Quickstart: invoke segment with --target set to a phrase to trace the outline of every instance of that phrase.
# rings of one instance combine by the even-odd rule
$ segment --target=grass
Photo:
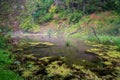
[[[98,35],[99,40],[100,38],[100,43],[103,44],[108,45],[112,45],[117,46],[119,51],[120,51],[120,36],[104,35]],[[90,35],[92,36],[83,34],[81,35],[80,33],[76,33],[76,34],[71,35],[71,38],[78,38],[83,40],[87,40],[93,42],[99,43],[98,39],[94,36],[92,35]]]
[[[39,24],[43,23],[48,22],[53,19],[53,14],[49,13],[47,13],[41,17],[39,17],[38,23],[41,23]]]
[[[103,36],[100,35],[98,36],[102,44],[109,45],[113,45],[118,46],[118,50],[120,50],[120,36],[116,36],[106,35],[101,35]],[[89,36],[88,35],[87,40],[91,41],[98,42],[97,38],[93,36]]]

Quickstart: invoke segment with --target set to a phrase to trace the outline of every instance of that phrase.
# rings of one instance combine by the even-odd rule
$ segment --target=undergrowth
[[[10,37],[5,37],[1,35],[0,38],[0,80],[23,80],[20,76],[9,69],[10,64],[13,63],[14,59],[14,57],[10,51],[8,50],[12,48],[10,44],[8,44],[9,38]]]
[[[120,17],[116,12],[112,11],[106,11],[108,12],[94,13],[90,15],[83,16],[79,21],[78,23],[71,25],[71,27],[67,29],[67,31],[72,33],[74,34],[70,34],[70,36],[76,38],[80,38],[84,40],[87,40],[98,43],[99,42],[95,35],[93,30],[91,29],[94,28],[95,32],[100,40],[101,44],[110,45],[114,45],[118,46],[118,50],[120,50],[120,28],[119,23],[120,25],[120,19],[119,19]]]
[[[102,44],[109,45],[114,45],[118,46],[118,50],[120,50],[120,36],[116,36],[104,35],[101,36],[100,34],[98,37],[100,40],[101,45]],[[98,41],[96,37],[94,36],[89,36],[88,35],[87,40],[94,42],[93,41],[98,43]]]

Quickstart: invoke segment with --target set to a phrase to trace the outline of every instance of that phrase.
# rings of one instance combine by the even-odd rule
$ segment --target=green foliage
[[[8,51],[4,50],[0,50],[0,64],[8,64],[12,63],[13,60],[10,58],[11,53]]]
[[[119,46],[118,47],[118,51],[120,48],[120,37],[119,36],[115,36],[103,35],[98,35],[99,38],[102,44],[113,45]],[[90,41],[94,42],[98,42],[98,41],[95,36],[88,36],[87,40],[88,39]]]
[[[38,22],[40,23],[47,22],[51,20],[52,20],[53,16],[54,15],[50,13],[46,13],[46,14],[40,17],[39,18]]]
[[[10,37],[8,36],[5,37],[4,35],[0,35],[0,49],[9,49],[13,47],[9,44],[9,41]]]
[[[11,53],[9,51],[0,49],[0,80],[23,80],[19,75],[8,69],[8,68],[11,63],[13,63],[14,58],[13,57],[12,55],[11,57]]]
[[[110,79],[114,77],[115,79],[116,80],[120,77],[119,75],[120,69],[120,65],[119,67],[120,59],[119,61],[120,56],[120,52],[116,50],[117,48],[117,46],[111,46],[100,44],[93,43],[89,42],[89,44],[93,46],[94,47],[96,47],[92,49],[85,51],[88,53],[92,53],[98,55],[98,56],[100,59],[102,63],[101,63],[103,66],[103,70],[102,68],[98,70],[101,70],[101,73],[104,74],[103,78],[103,79],[107,79],[105,80]],[[105,72],[105,74],[104,72],[105,68],[109,68],[109,72],[107,69]],[[114,73],[114,76],[111,76],[113,75]],[[108,75],[109,73],[109,77]]]
[[[46,23],[47,19],[49,21],[51,14],[47,14],[49,13],[49,9],[53,2],[53,0],[48,0],[50,1],[46,0],[42,1],[44,0],[37,0],[35,1],[36,9],[33,13],[34,20],[35,19],[39,20],[36,22],[40,23],[45,21]],[[42,18],[42,20],[40,22],[39,19],[40,19]],[[44,17],[45,17],[45,18],[44,19]]]
[[[70,10],[61,10],[58,15],[59,15],[59,19],[62,19],[70,17],[69,14],[71,13]]]
[[[68,48],[71,44],[71,41],[69,40],[67,40],[66,43],[65,43]]]
[[[47,73],[48,71],[48,76],[52,77],[51,76],[59,75],[63,77],[65,77],[72,74],[71,72],[72,72],[68,67],[67,69],[67,65],[64,64],[60,66],[58,65],[57,61],[52,63],[46,68]]]
[[[57,6],[51,5],[50,9],[49,10],[50,13],[56,13],[57,11]]]
[[[94,27],[96,33],[100,40],[102,44],[110,45],[114,45],[118,46],[118,50],[120,50],[120,31],[119,27],[120,28],[119,24],[120,22],[119,17],[120,17],[116,12],[112,11],[113,12],[104,12],[95,14],[89,15],[82,17],[80,21],[77,24],[71,25],[71,27],[67,29],[69,33],[70,31],[72,34],[72,32],[75,34],[70,35],[75,38],[75,37],[80,38],[86,40],[88,40],[94,42],[99,42],[93,32],[93,30],[91,30],[91,27]]]
[[[34,21],[32,17],[33,16],[29,16],[23,19],[25,20],[20,24],[20,27],[26,31],[30,31],[33,32],[31,31],[35,32],[39,31],[39,25],[36,23]]]
[[[77,10],[78,11],[83,11],[84,14],[90,14],[96,12],[98,12],[106,10],[119,10],[120,5],[120,1],[118,0],[100,0],[102,1],[98,0],[62,0],[61,3],[63,2],[64,4],[58,6],[64,6],[62,5],[66,6],[65,11],[67,9],[68,11],[68,9],[74,12]]]
[[[120,0],[115,0],[116,10],[119,14],[120,10],[120,7],[119,9],[120,5]]]
[[[99,79],[101,80],[96,74],[89,69],[85,67],[90,62],[84,60],[84,61],[83,63],[80,59],[79,63],[82,63],[79,65],[68,65],[66,62],[66,58],[62,57],[49,57],[37,58],[36,56],[32,55],[32,56],[27,54],[21,55],[22,54],[18,55],[17,54],[18,58],[20,58],[21,66],[17,66],[17,70],[19,73],[19,69],[20,71],[22,67],[23,71],[22,69],[21,74],[25,79],[37,80],[41,79],[39,80],[44,80],[46,79],[51,80],[55,80],[74,79],[72,80],[76,79],[78,80],[83,79],[87,80],[90,79],[95,80],[99,80]],[[21,62],[21,58],[22,59],[24,58],[27,62],[25,63]],[[84,65],[82,64],[86,64],[86,65]],[[40,74],[37,73],[40,72]],[[38,61],[35,61],[36,60]]]
[[[18,76],[19,75],[13,72],[14,71],[9,70],[9,66],[12,62],[13,63],[14,58],[10,51],[7,51],[12,48],[10,44],[8,43],[10,38],[11,37],[7,36],[0,35],[0,80],[24,80]]]
[[[23,79],[17,74],[9,70],[0,70],[0,80],[25,80]]]
[[[0,80],[23,80],[19,75],[8,69],[8,67],[12,62],[13,64],[13,59],[15,58],[12,57],[10,52],[6,50],[1,50],[0,48]]]
[[[20,16],[18,16],[18,18],[20,22],[20,27],[25,30],[27,31],[31,31],[36,32],[39,30],[39,26],[38,23],[41,23],[51,20],[53,16],[51,13],[49,15],[49,9],[51,5],[53,2],[53,0],[48,0],[50,1],[46,0],[28,0],[30,1],[26,1],[24,6],[24,10],[22,11]]]
[[[80,12],[73,12],[75,13],[71,13],[69,19],[69,23],[76,23],[81,19],[82,15],[82,13]]]

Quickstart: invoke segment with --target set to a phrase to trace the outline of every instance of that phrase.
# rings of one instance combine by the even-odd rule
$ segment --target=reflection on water
[[[72,39],[68,38],[70,39],[64,37],[63,35],[52,36],[50,37],[46,34],[41,34],[37,33],[39,34],[24,34],[21,39],[26,41],[29,42],[29,41],[36,42],[50,42],[56,45],[53,46],[40,48],[39,47],[37,48],[30,48],[25,52],[30,53],[36,54],[38,55],[39,53],[40,57],[49,56],[63,56],[67,58],[72,61],[81,60],[96,60],[97,58],[97,56],[92,54],[89,54],[85,53],[86,50],[92,48],[89,46],[85,45],[85,43],[79,39]]]

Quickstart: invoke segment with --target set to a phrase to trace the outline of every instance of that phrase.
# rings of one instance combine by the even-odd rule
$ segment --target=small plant
[[[9,41],[10,37],[8,36],[4,37],[6,36],[0,35],[0,49],[10,49],[12,47],[9,43]]]
[[[69,22],[70,23],[75,23],[79,22],[80,18],[81,20],[82,14],[81,12],[75,12],[71,14],[70,13]]]
[[[68,47],[72,44],[71,43],[68,39],[68,42],[67,40],[65,45]]]
[[[12,63],[13,60],[11,59],[10,58],[11,53],[9,51],[1,50],[0,48],[0,64],[8,64]]]
[[[25,80],[22,78],[17,74],[9,70],[0,70],[0,80]]]
[[[120,50],[120,40],[119,42],[120,38],[119,36],[115,36],[105,35],[98,35],[99,39],[101,40],[101,44],[109,45],[113,45],[118,46],[118,50]],[[97,37],[92,36],[88,36],[87,40],[92,41],[93,43],[93,41],[97,43],[98,42],[96,38]]]
[[[39,25],[35,23],[32,19],[33,19],[32,16],[28,16],[30,17],[26,17],[22,23],[21,22],[20,27],[24,30],[28,32],[30,31],[31,32],[32,31],[37,32],[39,29],[38,30],[39,26]]]
[[[54,15],[50,13],[46,13],[46,14],[40,17],[39,18],[38,22],[41,23],[47,22],[51,20],[52,20],[53,16]]]
[[[52,4],[49,10],[50,13],[56,13],[57,9],[57,6],[53,5]]]
[[[14,57],[15,56],[11,55],[11,52],[8,50],[12,48],[10,44],[9,43],[10,36],[6,36],[0,35],[0,80],[23,80],[19,75],[10,70],[9,69],[9,65],[13,63]]]

